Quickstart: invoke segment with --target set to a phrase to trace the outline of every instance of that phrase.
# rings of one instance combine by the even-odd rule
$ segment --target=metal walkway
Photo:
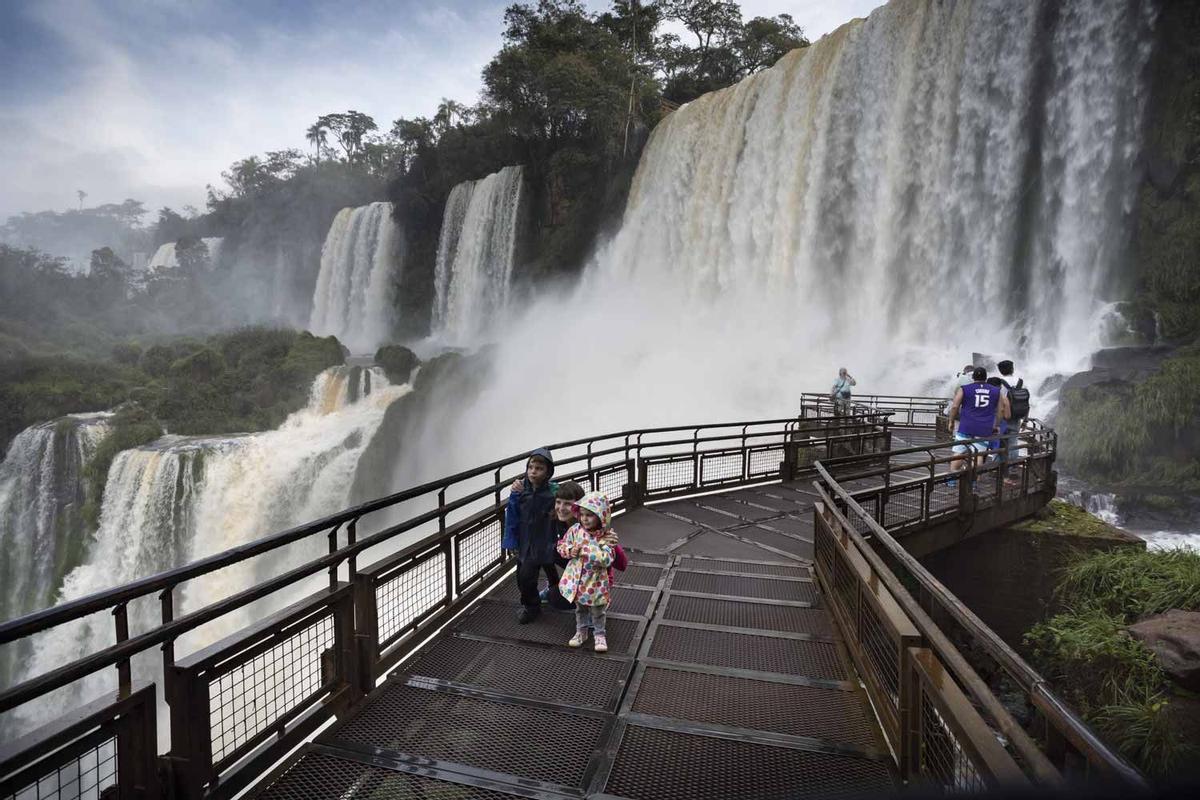
[[[618,579],[608,620],[609,654],[566,648],[575,625],[572,612],[545,611],[533,624],[516,624],[517,595],[511,575],[393,673],[353,714],[327,731],[276,774],[255,796],[281,800],[320,797],[456,798],[539,797],[716,798],[880,795],[897,789],[895,769],[866,697],[860,688],[812,573],[814,490],[802,483],[745,489],[634,510],[613,520],[632,564]]]

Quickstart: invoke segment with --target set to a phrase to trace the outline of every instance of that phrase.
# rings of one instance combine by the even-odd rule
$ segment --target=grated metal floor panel
[[[652,508],[642,508],[620,516],[613,521],[613,528],[618,533],[622,546],[627,549],[632,548],[644,550],[664,550],[677,540],[697,530],[698,526],[667,516]],[[631,560],[635,560],[631,554]]]
[[[708,559],[693,557],[684,557],[679,566],[679,570],[703,572],[733,572],[745,574],[768,575],[789,577],[810,578],[811,574],[808,568],[798,565],[761,563],[724,559]]]
[[[805,633],[826,637],[833,636],[833,624],[830,615],[825,610],[788,606],[781,606],[749,602],[682,596],[672,596],[669,600],[663,617],[668,620],[701,623],[717,626]]]
[[[250,796],[264,800],[315,800],[319,798],[338,798],[342,800],[481,800],[506,800],[517,795],[371,766],[321,753],[306,753],[265,789]]]
[[[711,531],[705,531],[694,537],[674,551],[680,554],[706,556],[718,558],[734,559],[743,558],[751,560],[779,560],[779,555],[742,541]]]
[[[701,498],[698,502],[702,506],[732,514],[748,522],[753,522],[779,515],[780,512],[770,509],[766,509],[742,503],[726,497],[718,495]]]
[[[654,593],[650,590],[633,588],[621,585],[621,578],[617,577],[617,582],[612,591],[609,612],[642,616],[646,614],[649,603]]]
[[[628,666],[627,662],[583,657],[564,648],[560,650],[449,637],[439,640],[404,671],[411,674],[477,686],[499,692],[560,703],[605,708],[612,703]]]
[[[575,618],[572,613],[542,612],[535,621],[522,625],[517,622],[516,611],[512,606],[485,602],[460,622],[457,629],[466,632],[487,636],[556,645],[564,645],[575,633]],[[607,620],[607,632],[610,651],[616,653],[628,653],[632,649],[638,622],[631,620],[614,618]]]
[[[678,501],[654,507],[659,511],[674,515],[697,525],[702,525],[720,530],[745,524],[745,520],[710,509],[701,507],[690,501]]]
[[[656,629],[648,656],[657,659],[833,680],[847,680],[849,675],[834,643],[820,640],[799,640],[772,636],[686,628],[663,624]]]
[[[805,751],[630,725],[625,731],[614,765],[605,788],[608,793],[638,800],[726,800],[730,798],[753,798],[757,800],[793,800],[800,797],[853,798],[894,793],[897,788],[888,767],[882,762],[833,753]]]
[[[730,533],[789,554],[810,560],[813,556],[813,544],[791,537],[763,527],[771,521],[756,526],[733,529]]]
[[[586,767],[605,730],[604,718],[451,694],[390,682],[377,689],[356,715],[318,740],[335,746],[341,742],[410,754],[568,786],[582,787]]]
[[[739,576],[706,574],[697,572],[677,572],[672,584],[672,591],[700,592],[713,595],[738,596],[809,603],[814,606],[818,604],[818,592],[815,583],[764,578],[748,578]]]
[[[814,535],[812,519],[800,519],[793,517],[779,517],[759,522],[758,527],[779,532],[800,536],[812,540]]]
[[[652,715],[809,737],[876,750],[882,747],[873,719],[869,719],[862,704],[855,701],[855,693],[851,690],[789,684],[651,666],[646,668],[633,707],[633,711]]]
[[[653,587],[657,586],[662,576],[663,571],[661,566],[649,564],[634,564],[631,558],[629,567],[623,572],[616,573],[617,584],[629,584]]]

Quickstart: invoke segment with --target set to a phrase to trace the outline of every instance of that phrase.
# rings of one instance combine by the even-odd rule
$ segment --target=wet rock
[[[1154,652],[1161,667],[1170,679],[1183,688],[1192,691],[1200,691],[1200,612],[1173,609],[1165,613],[1142,620],[1126,629],[1131,636],[1146,645]]]

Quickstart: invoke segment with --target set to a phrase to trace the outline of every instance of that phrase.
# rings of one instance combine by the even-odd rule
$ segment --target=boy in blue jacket
[[[551,482],[554,466],[552,455],[547,448],[538,448],[531,453],[527,463],[525,476],[509,495],[505,511],[505,526],[502,544],[503,549],[517,551],[518,563],[516,578],[522,606],[518,616],[518,623],[525,624],[535,620],[540,612],[540,600],[538,592],[538,573],[545,572],[551,590],[547,601],[556,608],[570,608],[571,604],[562,597],[558,590],[558,571],[555,564],[557,539],[550,521],[553,515],[556,486]]]

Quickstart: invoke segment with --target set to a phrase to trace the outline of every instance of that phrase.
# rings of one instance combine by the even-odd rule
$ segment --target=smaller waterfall
[[[470,342],[486,329],[486,325],[506,310],[520,219],[523,167],[509,166],[480,180],[461,183],[454,187],[446,203],[435,270],[435,288],[434,331],[456,342]]]
[[[377,202],[366,206],[342,209],[331,224],[322,249],[320,270],[314,294],[309,327],[315,334],[336,336],[355,352],[372,352],[389,338],[394,327],[395,283],[403,267],[405,248],[403,233],[393,220],[391,203]]]
[[[149,273],[159,269],[174,269],[180,267],[178,242],[168,242],[159,246],[144,269]],[[207,254],[207,261],[210,268],[217,265],[223,243],[223,237],[203,237],[199,241],[204,244]]]
[[[80,513],[87,499],[84,470],[109,429],[107,413],[72,415],[25,429],[14,439],[0,468],[0,553],[0,619],[6,619],[46,607],[64,575],[83,557],[85,531]]]

